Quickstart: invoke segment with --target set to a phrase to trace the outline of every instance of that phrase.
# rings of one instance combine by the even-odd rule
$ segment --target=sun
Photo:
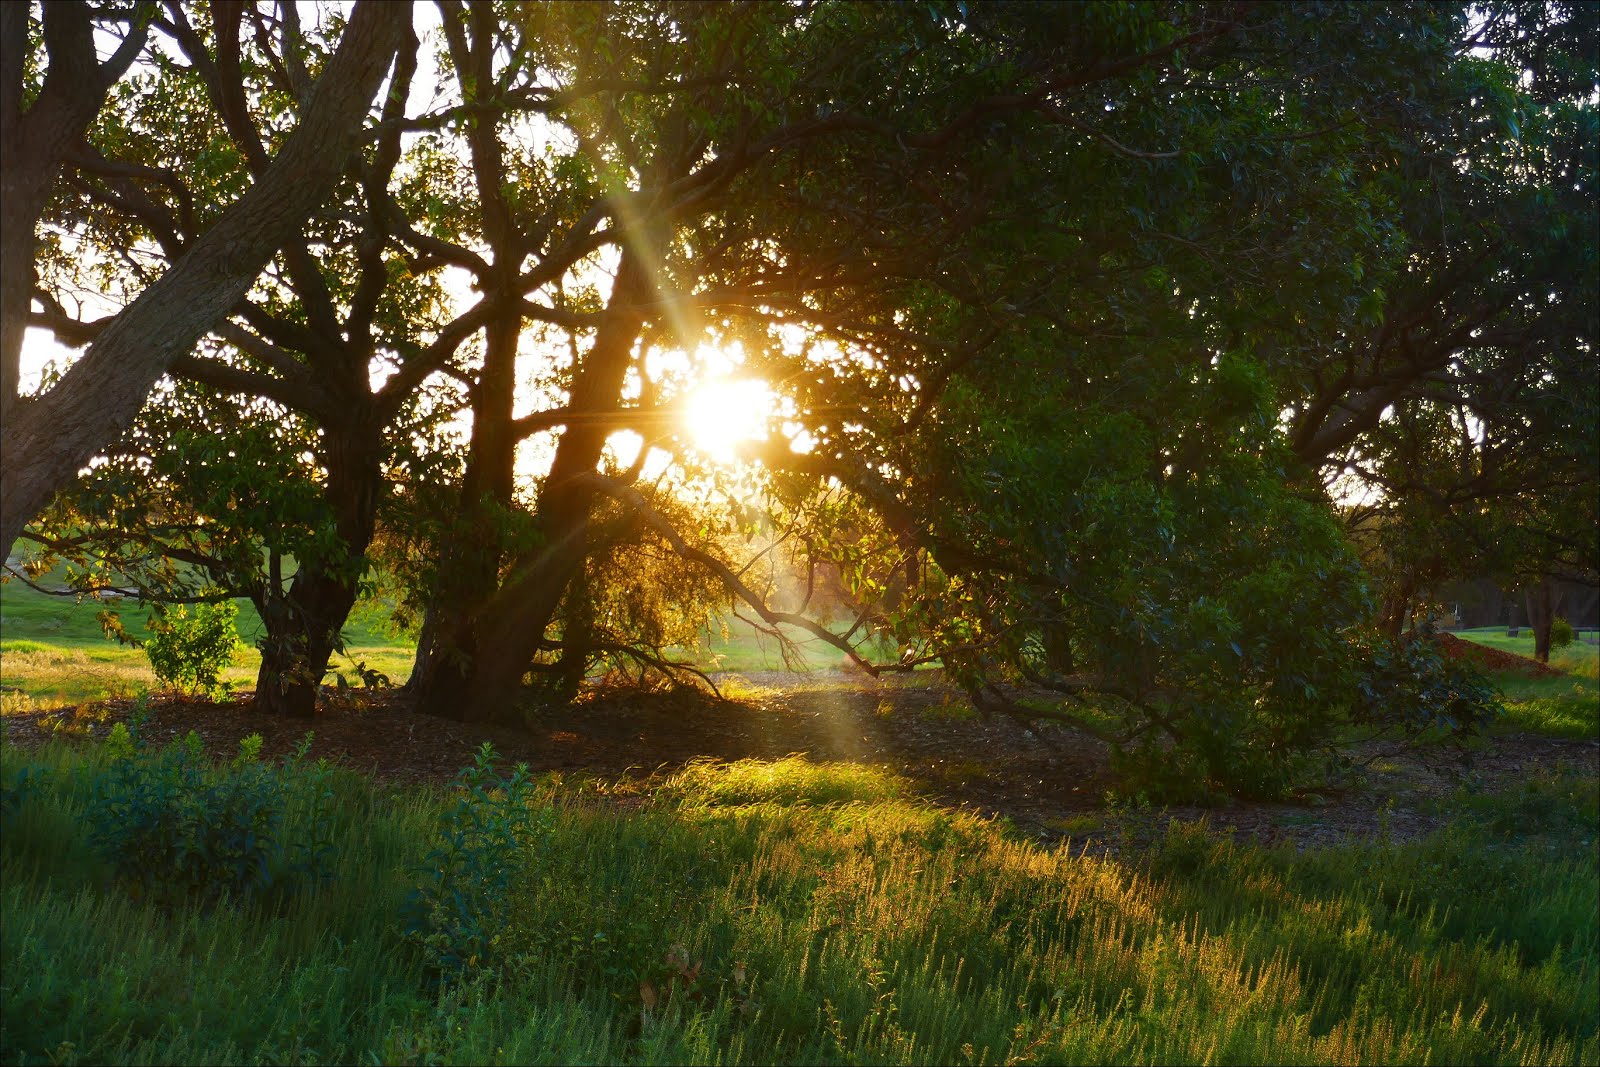
[[[769,420],[775,415],[775,398],[767,382],[754,378],[721,378],[702,383],[691,392],[685,403],[683,419],[695,449],[717,463],[732,464],[738,461],[737,449],[741,443],[767,439]]]

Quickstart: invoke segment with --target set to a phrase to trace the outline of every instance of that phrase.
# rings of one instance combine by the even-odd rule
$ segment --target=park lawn
[[[146,623],[151,609],[131,600],[60,597],[42,593],[14,580],[0,586],[0,686],[6,707],[52,707],[136,695],[159,688],[144,651],[107,639],[96,616],[102,609],[118,612],[131,635],[142,640],[150,635]],[[357,663],[380,672],[399,685],[410,675],[413,646],[386,633],[382,611],[368,606],[356,612],[345,629],[347,654],[335,657],[333,667],[352,677]],[[250,601],[238,598],[235,625],[245,646],[234,664],[223,671],[221,679],[234,686],[253,687],[261,658],[255,644],[262,630],[259,617]]]
[[[106,638],[96,616],[100,610],[118,611],[131,634],[142,640],[149,632],[145,624],[150,610],[127,600],[51,596],[14,581],[0,585],[0,680],[9,706],[26,698],[27,707],[52,707],[140,694],[158,687],[144,652]],[[742,673],[837,670],[846,663],[843,653],[819,640],[803,636],[795,642],[793,659],[787,663],[777,641],[750,624],[732,615],[707,627],[698,647],[673,649],[673,653],[707,671]],[[334,667],[354,680],[357,663],[380,672],[398,686],[408,678],[413,665],[414,644],[390,633],[382,605],[361,604],[345,627],[347,654],[335,657]],[[246,647],[221,679],[237,687],[253,687],[260,655],[254,646],[261,632],[260,618],[249,600],[238,599],[236,627]],[[46,575],[41,584],[59,585]],[[874,654],[888,655],[881,647]]]
[[[128,601],[49,596],[13,580],[0,588],[0,709],[53,707],[141,694],[158,687],[143,651],[106,639],[95,615],[102,609],[119,611],[135,637],[145,636],[148,610]],[[1600,649],[1580,642],[1553,652],[1550,665],[1564,672],[1563,678],[1533,678],[1501,673],[1492,678],[1506,695],[1508,712],[1500,728],[1529,730],[1558,737],[1600,737]],[[793,660],[786,662],[777,641],[743,620],[731,616],[708,627],[699,648],[673,650],[706,671],[741,673],[834,671],[846,665],[842,652],[812,637],[796,641]],[[346,626],[347,654],[335,657],[334,668],[354,681],[357,664],[381,673],[398,686],[410,676],[415,646],[388,631],[382,606],[363,603]],[[240,599],[236,624],[245,646],[235,664],[224,671],[222,679],[235,687],[253,687],[260,658],[254,645],[261,624],[252,604]],[[1461,637],[1531,657],[1532,635],[1508,638],[1502,628],[1460,632]]]
[[[1533,678],[1513,673],[1495,673],[1491,678],[1504,695],[1506,712],[1497,730],[1525,730],[1551,736],[1578,739],[1600,739],[1600,647],[1579,640],[1561,649],[1552,650],[1549,666],[1562,672],[1562,676]],[[1517,638],[1508,638],[1504,627],[1459,631],[1457,636],[1486,646],[1533,658],[1533,637],[1525,627]]]
[[[815,637],[792,630],[792,660],[786,661],[778,640],[738,616],[730,615],[708,626],[698,648],[673,650],[694,662],[703,669],[723,672],[746,673],[794,670],[809,672],[839,669],[846,666],[848,660],[842,651]],[[889,657],[892,653],[885,644],[873,644],[868,647],[872,655],[880,659]],[[841,623],[832,629],[841,634],[847,627]]]
[[[1594,637],[1593,633],[1586,633],[1564,648],[1552,649],[1549,666],[1592,681],[1600,676],[1600,645],[1590,643],[1585,639]],[[1506,628],[1502,626],[1455,631],[1456,636],[1493,648],[1530,658],[1534,657],[1534,639],[1531,628],[1521,627],[1517,637],[1508,637]]]
[[[10,1063],[665,1063],[1390,1062],[1575,1064],[1600,1062],[1600,871],[1594,862],[1597,780],[1569,775],[1531,779],[1511,794],[1457,798],[1458,822],[1435,836],[1403,845],[1380,840],[1302,853],[1249,847],[1176,822],[1163,844],[1134,860],[1036,846],[999,824],[924,803],[892,772],[869,766],[781,761],[691,765],[656,791],[611,804],[605,788],[541,779],[523,809],[488,785],[461,817],[490,828],[525,809],[532,825],[513,845],[444,853],[450,796],[424,789],[402,791],[350,772],[290,777],[287,840],[306,836],[310,792],[330,787],[328,881],[281,900],[155,903],[159,882],[132,893],[89,839],[94,804],[117,793],[107,749],[54,743],[35,753],[0,749],[0,776],[31,783],[9,797],[0,853],[0,1060]],[[412,940],[403,933],[407,893],[441,866],[484,873]],[[429,969],[459,947],[458,966]],[[471,932],[487,915],[494,940]]]

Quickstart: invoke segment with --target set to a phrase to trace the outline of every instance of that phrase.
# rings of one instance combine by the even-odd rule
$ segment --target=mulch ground
[[[1113,785],[1105,744],[1055,727],[1041,727],[1042,740],[1012,720],[962,717],[960,694],[940,684],[905,685],[903,679],[874,680],[856,675],[745,674],[735,702],[688,694],[598,691],[576,705],[532,714],[528,730],[467,724],[418,714],[401,692],[384,692],[363,700],[335,701],[313,720],[290,720],[259,712],[244,698],[218,704],[159,695],[148,700],[147,738],[159,744],[194,730],[217,756],[232,755],[242,737],[260,733],[265,757],[289,753],[310,729],[316,733],[311,752],[400,785],[447,783],[487,740],[509,761],[526,762],[533,771],[635,783],[634,798],[654,780],[693,759],[774,759],[798,752],[815,761],[861,761],[886,766],[906,776],[930,801],[1010,819],[1019,830],[1049,843],[1069,836],[1074,844],[1111,850],[1138,845],[1163,831],[1168,819],[1208,819],[1213,827],[1266,843],[1284,841],[1303,848],[1382,833],[1404,840],[1429,832],[1446,821],[1432,801],[1453,791],[1459,782],[1408,756],[1375,757],[1366,787],[1295,804],[1244,803],[1218,808],[1179,807],[1107,813],[1106,795]],[[1558,764],[1600,774],[1600,743],[1511,734],[1486,740],[1470,771],[1484,788],[1505,788]],[[101,737],[133,710],[133,701],[110,702],[6,716],[9,742],[27,748],[60,734]]]
[[[1440,633],[1435,636],[1435,641],[1444,657],[1449,660],[1466,663],[1486,672],[1513,672],[1532,677],[1545,677],[1560,676],[1562,672],[1529,658],[1512,653],[1471,642],[1447,633]]]

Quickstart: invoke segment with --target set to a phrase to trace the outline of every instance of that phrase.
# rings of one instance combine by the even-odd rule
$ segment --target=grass
[[[1600,647],[1578,641],[1551,652],[1549,666],[1563,673],[1560,677],[1533,678],[1511,673],[1496,673],[1492,678],[1506,699],[1506,714],[1498,729],[1525,730],[1549,736],[1576,739],[1600,739]],[[1533,635],[1525,627],[1516,639],[1507,637],[1504,627],[1462,631],[1457,636],[1486,646],[1533,658]]]
[[[132,601],[52,596],[12,580],[0,586],[0,688],[6,692],[7,704],[22,703],[36,707],[54,707],[141,693],[159,687],[143,651],[107,639],[95,615],[102,610],[119,611],[132,634],[142,640],[150,634],[145,624],[149,612]],[[397,685],[410,676],[412,647],[386,634],[380,613],[371,609],[355,613],[345,629],[347,653],[334,658],[334,668],[348,673],[357,662],[384,673]],[[249,600],[239,599],[236,626],[246,647],[236,664],[224,671],[221,679],[236,686],[253,687],[261,658],[254,644],[263,631],[259,616]],[[58,584],[46,575],[41,584]]]
[[[778,641],[742,618],[730,617],[709,628],[700,644],[695,649],[675,649],[678,654],[685,654],[708,669],[740,673],[790,670]],[[801,671],[835,670],[846,665],[847,660],[843,652],[815,637],[794,634],[792,664]],[[883,643],[869,644],[870,654],[880,658],[892,658],[893,650]],[[838,626],[835,632],[843,632],[845,627]]]
[[[638,809],[547,779],[536,791],[542,829],[511,857],[497,965],[438,985],[398,920],[449,799],[432,791],[397,793],[352,773],[335,776],[334,881],[287,904],[164,908],[131,899],[84,838],[84,813],[109,759],[104,749],[51,746],[34,755],[0,748],[0,769],[8,783],[27,765],[48,776],[11,810],[0,846],[0,1058],[9,1063],[693,1063],[1368,1062],[1591,1063],[1600,1059],[1600,920],[1595,913],[1597,781],[1569,774],[1533,781],[1509,795],[1467,797],[1460,821],[1424,842],[1347,846],[1303,855],[1241,846],[1194,825],[1175,825],[1157,850],[1138,863],[1042,849],[976,817],[928,806],[888,771],[799,760],[692,765]]]
[[[51,596],[13,581],[0,585],[0,683],[9,704],[25,702],[30,707],[53,707],[136,694],[158,687],[143,651],[107,640],[95,615],[102,610],[119,611],[135,638],[147,637],[146,612],[131,601]],[[673,650],[709,670],[752,673],[789,670],[777,641],[743,620],[730,617],[724,626],[711,627],[698,648]],[[415,646],[386,632],[384,612],[375,605],[359,605],[344,630],[347,651],[344,657],[335,656],[334,667],[348,674],[357,662],[379,671],[399,685],[410,676]],[[247,648],[236,664],[225,671],[221,679],[236,686],[253,687],[260,660],[255,644],[262,632],[259,616],[249,600],[239,599],[236,626]],[[836,670],[846,662],[842,652],[812,637],[796,643],[794,666],[802,671]],[[48,587],[60,584],[48,574],[40,582]],[[881,647],[874,654],[888,655]]]

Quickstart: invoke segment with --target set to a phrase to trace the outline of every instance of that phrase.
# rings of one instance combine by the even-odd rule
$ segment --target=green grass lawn
[[[1579,641],[1551,652],[1550,666],[1562,672],[1562,676],[1534,678],[1508,673],[1496,674],[1493,679],[1506,698],[1507,713],[1499,728],[1527,730],[1552,736],[1580,739],[1600,739],[1600,647]],[[1532,658],[1534,650],[1532,633],[1524,627],[1517,638],[1508,638],[1504,627],[1459,631],[1457,636],[1486,646]]]
[[[844,666],[848,661],[843,652],[820,639],[792,630],[794,660],[786,662],[779,641],[753,625],[736,616],[728,616],[721,624],[710,627],[698,649],[676,649],[707,669],[732,672],[784,671],[793,668],[802,671],[836,670]],[[892,656],[892,651],[885,645],[873,643],[866,649],[875,657],[884,658]],[[835,626],[835,632],[843,633],[846,626]]]
[[[1600,870],[1593,861],[1598,790],[1594,777],[1534,778],[1509,795],[1462,798],[1456,824],[1424,841],[1343,846],[1304,854],[1246,847],[1180,824],[1146,857],[1116,860],[1036,847],[997,824],[921,802],[907,783],[878,768],[804,762],[697,765],[626,807],[550,777],[519,804],[492,788],[456,800],[432,791],[399,792],[350,773],[291,778],[282,840],[306,839],[316,792],[326,789],[328,880],[285,898],[158,903],[162,864],[144,864],[140,883],[113,874],[117,843],[93,845],[94,806],[128,795],[114,768],[136,766],[102,748],[55,745],[33,755],[0,749],[0,773],[9,784],[28,769],[34,786],[9,798],[0,852],[0,1060],[9,1063],[919,1063],[1386,1062],[1576,1064],[1600,1062]],[[405,936],[406,895],[420,883],[445,902]],[[524,829],[497,839],[520,811]]]
[[[25,698],[31,706],[50,707],[141,693],[158,687],[145,652],[106,638],[96,617],[100,610],[118,611],[131,634],[142,640],[150,634],[145,624],[150,611],[131,600],[60,597],[39,592],[13,580],[0,587],[0,684],[8,704]],[[412,647],[387,635],[380,612],[369,610],[357,613],[346,628],[347,654],[335,657],[334,667],[348,673],[359,661],[388,675],[397,685],[408,677],[412,663]],[[237,599],[236,627],[245,646],[236,663],[224,671],[221,679],[236,686],[253,687],[261,658],[254,645],[261,632],[261,622],[251,602]]]
[[[144,653],[106,638],[96,617],[99,610],[118,610],[133,636],[144,639],[149,609],[127,600],[61,597],[41,593],[15,580],[0,586],[0,685],[12,703],[25,697],[31,706],[52,707],[145,692],[158,686]],[[706,670],[744,673],[789,670],[778,641],[748,623],[730,615],[723,624],[709,627],[699,648],[672,650]],[[386,674],[395,685],[405,682],[411,671],[415,646],[388,633],[384,611],[379,605],[360,604],[345,629],[347,654],[335,657],[334,668],[349,674],[358,662]],[[261,620],[249,600],[238,600],[236,627],[246,647],[236,664],[224,671],[223,680],[236,686],[253,687],[260,662],[255,643],[261,633]],[[843,653],[819,640],[798,634],[791,666],[801,671],[835,670],[846,662]],[[47,575],[40,584],[54,586],[60,583]],[[881,647],[874,654],[888,655]]]
[[[158,684],[143,652],[106,639],[95,616],[100,609],[119,610],[135,636],[144,636],[147,610],[125,601],[49,596],[14,581],[0,586],[0,687],[4,707],[54,707],[146,692]],[[1532,679],[1507,673],[1493,679],[1510,701],[1503,728],[1525,729],[1561,737],[1600,737],[1600,647],[1577,643],[1552,653],[1551,663],[1564,677]],[[744,621],[730,616],[723,625],[710,627],[700,648],[674,650],[707,670],[746,673],[789,670],[777,641]],[[414,647],[388,633],[381,607],[362,604],[346,626],[347,654],[335,657],[334,668],[349,675],[358,662],[384,673],[397,685],[410,676]],[[254,645],[262,626],[251,603],[240,599],[237,626],[246,647],[236,664],[226,670],[222,678],[237,687],[253,686],[260,659]],[[797,640],[792,665],[802,671],[836,670],[846,662],[842,653],[819,640]],[[1524,655],[1532,655],[1532,634],[1507,639],[1504,628],[1461,631],[1461,638]]]

